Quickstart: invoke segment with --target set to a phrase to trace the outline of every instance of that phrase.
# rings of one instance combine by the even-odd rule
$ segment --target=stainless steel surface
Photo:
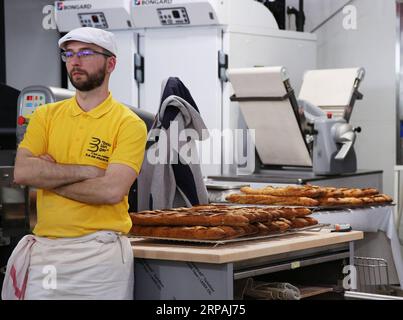
[[[345,242],[340,244],[329,245],[324,248],[316,248],[306,249],[301,252],[290,252],[279,254],[273,255],[269,257],[263,257],[240,261],[234,262],[234,271],[240,271],[256,267],[262,267],[268,264],[280,264],[285,261],[295,261],[305,259],[325,253],[328,254],[332,253],[335,254],[348,251],[349,247]]]
[[[243,187],[247,187],[251,186],[249,184],[241,183],[236,183],[238,182],[233,183],[229,182],[225,183],[218,183],[211,181],[212,182],[209,181],[205,183],[205,185],[207,189],[216,190],[234,190],[239,189]]]
[[[258,174],[244,175],[235,175],[209,176],[210,179],[224,183],[228,181],[247,183],[253,185],[260,184],[264,185],[271,184],[278,184],[289,185],[293,184],[300,185],[308,183],[321,186],[360,188],[367,188],[372,187],[382,191],[382,177],[383,173],[381,170],[373,171],[360,170],[354,173],[339,174],[339,175],[316,176],[312,171],[306,170],[298,170],[291,169],[287,170],[265,170]]]
[[[388,295],[383,295],[367,293],[362,292],[346,291],[344,295],[345,299],[364,300],[403,300],[403,297],[394,296]]]
[[[13,173],[14,167],[8,166],[2,166],[0,169],[0,221],[3,235],[7,237],[20,237],[30,232],[29,209],[28,188],[18,185],[13,182]]]
[[[345,123],[343,124],[336,124],[334,129],[335,131],[335,139],[336,143],[340,143],[344,145],[342,147],[335,157],[336,160],[344,160],[349,152],[352,148],[356,139],[356,134],[351,124]]]
[[[310,207],[314,212],[323,211],[335,211],[346,210],[351,211],[355,209],[369,208],[373,208],[389,206],[395,206],[395,204],[393,203],[386,203],[382,204],[372,204],[352,205],[344,205],[326,206]]]
[[[290,261],[282,264],[277,264],[269,266],[259,268],[255,268],[248,270],[234,272],[234,280],[237,280],[250,277],[257,276],[270,273],[294,269],[322,263],[344,259],[349,257],[349,252],[343,252],[341,253],[337,253],[325,254],[315,257],[310,258],[306,258],[294,261]]]
[[[233,182],[227,181],[229,182],[216,182],[212,180],[206,180],[205,183],[208,193],[208,199],[209,203],[221,203],[226,201],[225,198],[230,194],[239,192],[241,187],[248,187],[251,185],[246,183]]]

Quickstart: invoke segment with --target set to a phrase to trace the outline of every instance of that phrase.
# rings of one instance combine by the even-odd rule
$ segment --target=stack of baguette
[[[197,206],[190,208],[178,208],[167,210],[144,211],[136,213],[130,213],[133,225],[130,233],[135,236],[177,239],[208,240],[221,240],[230,239],[248,236],[259,236],[282,232],[287,230],[310,226],[319,223],[313,218],[308,216],[313,212],[309,209],[305,208],[270,208],[248,207],[238,207],[219,205],[208,205],[204,206]]]
[[[226,197],[226,200],[232,203],[247,204],[282,205],[315,207],[316,206],[358,206],[390,203],[394,200],[387,195],[379,193],[378,189],[372,188],[359,189],[351,188],[319,187],[318,186],[305,185],[299,186],[275,187],[269,186],[259,189],[255,189],[248,187],[241,188],[241,193],[236,194],[232,194]]]

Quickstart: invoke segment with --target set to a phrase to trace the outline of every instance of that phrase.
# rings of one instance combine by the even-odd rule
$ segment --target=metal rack
[[[354,264],[356,268],[357,272],[357,290],[361,292],[377,294],[384,294],[388,295],[393,293],[393,289],[391,289],[390,284],[388,272],[388,262],[384,259],[379,258],[361,257],[354,257]]]

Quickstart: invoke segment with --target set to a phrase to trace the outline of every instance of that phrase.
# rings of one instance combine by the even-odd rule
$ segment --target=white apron
[[[61,300],[102,299],[111,300],[120,299],[129,300],[133,299],[134,271],[132,249],[128,238],[109,231],[100,231],[86,236],[75,238],[51,239],[29,235],[23,238],[15,249],[8,262],[2,293],[2,299],[57,299]]]

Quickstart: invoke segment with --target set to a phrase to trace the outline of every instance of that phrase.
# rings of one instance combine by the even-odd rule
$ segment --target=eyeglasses
[[[105,53],[96,51],[89,49],[84,49],[77,52],[69,51],[65,51],[61,52],[61,58],[63,62],[66,62],[70,60],[76,55],[80,60],[84,60],[94,56],[94,55],[98,54],[103,55],[109,57],[113,56],[110,54]]]

